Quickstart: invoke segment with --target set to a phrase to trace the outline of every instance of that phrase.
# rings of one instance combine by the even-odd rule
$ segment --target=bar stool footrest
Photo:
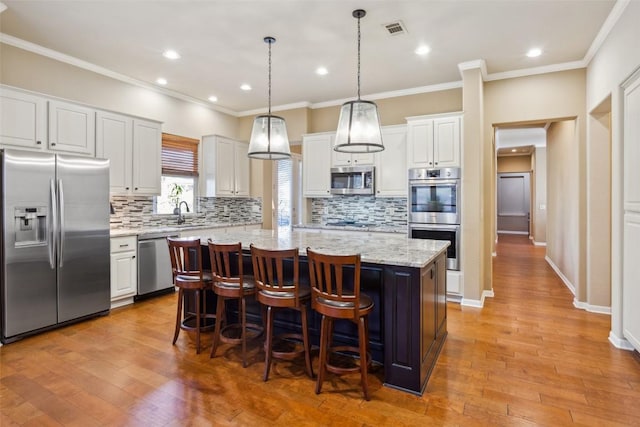
[[[360,372],[360,364],[362,361],[359,362],[357,366],[351,367],[340,366],[329,363],[332,355],[338,355],[344,360],[345,358],[354,359],[351,355],[346,355],[343,353],[351,353],[359,355],[361,350],[357,347],[349,346],[335,346],[328,349],[327,361],[325,364],[327,371],[335,374],[358,373]],[[368,367],[372,362],[372,357],[370,352],[366,352],[366,363]]]
[[[284,333],[273,337],[272,352],[272,357],[284,360],[293,360],[304,355],[305,351],[304,347],[302,334],[290,333]],[[293,347],[293,350],[283,350],[281,349],[286,346]],[[267,350],[266,341],[264,347],[265,353]]]
[[[223,326],[220,332],[220,341],[229,344],[238,344],[242,343],[242,332],[241,334],[242,325],[239,323],[236,323]],[[262,326],[257,324],[251,323],[246,323],[246,337],[247,341],[258,337],[262,334],[264,330]],[[233,331],[234,336],[225,335],[225,333],[229,333]]]
[[[201,314],[200,319],[200,332],[208,332],[213,331],[215,327],[216,317],[214,314]],[[187,331],[195,331],[197,328],[195,324],[196,322],[196,314],[188,314],[182,321],[180,325],[180,329]]]

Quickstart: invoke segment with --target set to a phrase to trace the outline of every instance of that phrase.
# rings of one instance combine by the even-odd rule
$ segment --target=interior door
[[[523,173],[498,173],[498,192],[497,196],[498,202],[497,228],[499,233],[525,234],[529,235],[530,203],[530,173],[527,172]]]

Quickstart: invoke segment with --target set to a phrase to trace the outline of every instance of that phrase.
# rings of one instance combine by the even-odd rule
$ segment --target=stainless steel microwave
[[[374,181],[375,171],[373,166],[353,166],[351,167],[345,167],[331,168],[331,194],[344,195],[374,195]]]

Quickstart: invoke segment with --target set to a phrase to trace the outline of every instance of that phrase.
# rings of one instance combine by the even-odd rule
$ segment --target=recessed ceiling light
[[[422,55],[421,56],[428,54],[430,51],[430,50],[429,46],[423,45],[422,45],[417,48],[416,48],[414,52],[418,55]]]
[[[164,78],[158,78],[156,81],[157,84],[161,85],[165,85],[169,82]]]
[[[541,55],[542,54],[542,50],[539,48],[533,48],[529,50],[526,55],[531,58],[537,57]]]
[[[208,99],[211,102],[217,102],[218,100],[218,98],[217,97],[212,95],[213,96],[209,96]]]
[[[325,67],[320,67],[316,69],[316,74],[321,75],[327,75],[328,73],[328,69]]]
[[[250,91],[252,89],[250,85],[248,84],[242,84],[240,87],[241,90],[246,91]]]
[[[163,52],[163,56],[166,58],[173,60],[179,59],[181,57],[178,52],[177,52],[173,50],[167,50]]]

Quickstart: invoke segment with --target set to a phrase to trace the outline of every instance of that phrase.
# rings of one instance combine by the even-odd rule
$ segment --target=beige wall
[[[523,172],[530,172],[532,169],[532,162],[531,155],[522,155],[518,156],[502,156],[497,158],[497,173]]]
[[[74,101],[95,107],[151,119],[163,122],[162,128],[164,132],[199,139],[202,135],[217,134],[235,138],[237,125],[235,117],[192,103],[180,100],[154,91],[129,84],[80,68],[8,45],[0,43],[0,83]]]
[[[577,124],[575,120],[569,120],[553,123],[549,128],[547,134],[547,160],[548,164],[547,199],[547,255],[574,287],[577,295],[578,291],[577,287],[579,270],[579,252],[578,247],[581,242],[579,236],[580,229],[577,220],[579,209],[579,200],[577,196],[579,185],[579,162],[576,153],[579,143],[577,136]]]
[[[452,112],[462,110],[462,89],[452,89],[444,91],[434,92],[384,99],[375,101],[378,106],[378,110],[382,126],[401,124],[406,124],[405,117]],[[310,110],[309,133],[336,131],[340,110],[340,105]]]
[[[546,243],[547,227],[547,151],[546,147],[536,147],[533,155],[534,165],[534,189],[532,213],[532,235],[534,243]]]
[[[576,291],[576,297],[579,301],[586,296],[586,178],[586,113],[585,109],[586,95],[586,71],[582,69],[517,78],[486,82],[484,102],[485,110],[485,139],[492,140],[493,125],[500,124],[548,121],[576,118],[576,144],[574,154],[578,166],[575,170],[578,185],[571,197],[577,199],[578,207],[573,220],[578,227],[578,246],[570,248],[576,252],[571,257],[577,256],[577,267],[574,275]],[[485,199],[485,209],[493,214],[487,216],[495,219],[495,184],[490,193]],[[565,232],[560,228],[553,228],[552,219],[547,211],[547,243],[551,237],[552,232]],[[485,221],[486,236],[495,236],[495,221]],[[490,175],[486,180],[492,179],[496,173],[495,169],[483,172]],[[553,166],[547,162],[547,175]],[[549,153],[549,144],[547,144],[547,156]],[[485,164],[491,164],[490,158]],[[492,248],[486,249],[489,254]]]
[[[588,191],[589,189],[588,206],[589,216],[587,242],[588,246],[587,255],[587,303],[594,306],[607,307],[611,306],[611,171],[611,147],[610,128],[611,112],[591,114],[588,121],[590,125]]]

